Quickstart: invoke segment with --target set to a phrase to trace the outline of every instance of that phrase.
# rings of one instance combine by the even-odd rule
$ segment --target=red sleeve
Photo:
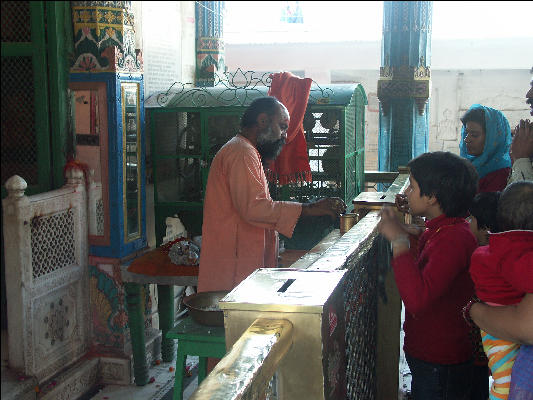
[[[518,258],[512,263],[505,268],[505,278],[512,286],[515,290],[527,293],[533,293],[533,252],[529,251]]]
[[[392,263],[399,292],[407,310],[413,314],[419,314],[431,308],[433,303],[449,290],[460,273],[468,273],[471,255],[476,246],[474,236],[470,237],[466,232],[457,232],[457,230],[450,230],[447,232],[443,232],[426,245],[423,256],[427,257],[427,262],[421,270],[410,252],[404,253],[394,258]]]
[[[505,189],[507,182],[511,169],[509,168],[503,168],[492,172],[488,174],[479,180],[478,187],[478,193],[487,192],[492,192],[501,191]]]

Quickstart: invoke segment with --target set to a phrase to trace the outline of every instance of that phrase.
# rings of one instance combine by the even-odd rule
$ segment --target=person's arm
[[[287,237],[291,237],[295,225],[298,219],[303,216],[316,216],[329,215],[334,218],[346,211],[346,206],[341,198],[325,198],[312,203],[301,204],[297,202],[283,201],[275,201],[268,197],[268,191],[265,185],[260,161],[252,155],[247,154],[234,157],[226,172],[231,199],[234,207],[242,219],[253,225],[268,229],[276,230]]]
[[[301,217],[314,216],[319,216],[328,215],[333,218],[337,218],[340,214],[345,213],[346,209],[346,205],[342,199],[336,197],[332,198],[324,198],[319,200],[315,202],[307,203],[302,203],[302,208]]]
[[[528,120],[521,120],[514,130],[510,153],[512,162],[512,170],[509,183],[524,180],[533,180],[533,166],[531,159],[533,156],[533,124]]]
[[[385,208],[381,214],[381,219],[377,229],[392,243],[393,253],[393,267],[395,279],[399,292],[407,310],[414,315],[430,310],[434,302],[439,300],[442,295],[448,291],[453,282],[469,263],[471,252],[475,246],[475,238],[471,238],[472,243],[466,243],[467,237],[451,232],[442,231],[428,246],[432,246],[430,258],[422,270],[418,266],[413,255],[409,250],[409,243],[403,229],[402,225],[398,222],[390,208]]]
[[[487,333],[501,339],[517,343],[524,344],[533,345],[533,293],[527,293],[519,304],[506,306],[489,306],[483,303],[476,303],[471,306],[469,314],[474,323]]]
[[[268,195],[268,188],[264,177],[263,168],[259,159],[252,153],[236,153],[228,159],[224,167],[224,174],[228,183],[228,189],[234,209],[244,221],[255,226],[267,229],[275,230],[286,236],[291,237],[294,228],[302,210],[301,204],[296,202],[274,201]]]

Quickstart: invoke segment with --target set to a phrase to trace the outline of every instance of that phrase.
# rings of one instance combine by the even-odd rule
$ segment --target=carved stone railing
[[[91,180],[89,187],[88,196],[88,214],[89,234],[96,236],[104,236],[104,208],[102,192],[102,182],[95,182]],[[93,175],[93,171],[91,169],[91,175]]]
[[[87,199],[82,170],[71,169],[66,172],[67,184],[60,189],[31,196],[23,195],[27,185],[23,178],[16,175],[6,181],[8,196],[3,201],[3,223],[5,251],[5,266],[8,321],[9,351],[9,367],[29,376],[35,376],[40,383],[77,361],[88,352],[90,319],[88,309],[89,301],[87,267],[88,258],[87,237]]]
[[[293,264],[291,268],[321,271],[331,271],[347,269],[343,285],[343,293],[345,318],[346,368],[346,398],[362,400],[386,400],[398,397],[398,374],[400,343],[401,302],[390,266],[391,251],[388,242],[378,234],[377,227],[379,220],[379,211],[370,211],[351,229],[326,250],[319,254],[311,252]],[[246,392],[253,392],[252,388],[262,386],[254,379],[269,380],[273,374],[259,373],[242,383],[238,388],[233,390],[233,380],[221,378],[235,376],[249,357],[243,345],[230,351],[220,362],[221,367],[214,370],[202,383],[192,397],[196,400],[260,398],[287,400],[281,394],[269,392],[263,395],[256,393],[251,397],[241,395]],[[403,192],[406,188],[408,175],[405,171],[401,171],[386,193],[392,195]],[[323,393],[316,393],[316,399],[326,398]],[[248,362],[259,370],[259,365]],[[332,241],[329,235],[325,240]]]

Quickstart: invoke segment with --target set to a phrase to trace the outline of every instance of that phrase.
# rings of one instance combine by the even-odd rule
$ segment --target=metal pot
[[[213,326],[224,326],[224,320],[223,311],[218,308],[218,302],[230,292],[226,291],[214,291],[212,292],[204,292],[191,295],[184,298],[183,302],[189,310],[189,313],[194,321],[202,325]],[[217,311],[213,309],[217,307]]]

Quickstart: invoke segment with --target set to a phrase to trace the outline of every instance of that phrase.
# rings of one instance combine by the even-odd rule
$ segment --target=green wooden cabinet
[[[153,170],[156,238],[158,246],[165,235],[165,219],[177,214],[191,235],[201,235],[203,201],[209,166],[216,152],[239,131],[240,118],[246,108],[255,98],[267,95],[268,86],[248,86],[220,85],[210,88],[187,88],[183,86],[151,97],[145,101],[148,128],[151,138],[151,157]],[[312,182],[301,184],[291,184],[281,187],[269,185],[273,199],[306,202],[325,196],[335,196],[343,198],[351,210],[351,201],[362,191],[364,164],[364,113],[367,102],[365,92],[361,84],[331,84],[326,89],[313,84],[305,117],[303,122],[312,174]],[[287,248],[310,248],[334,227],[330,220],[324,219],[317,222],[324,229],[307,229],[303,220],[292,240],[285,243]],[[304,238],[309,232],[314,237]]]

